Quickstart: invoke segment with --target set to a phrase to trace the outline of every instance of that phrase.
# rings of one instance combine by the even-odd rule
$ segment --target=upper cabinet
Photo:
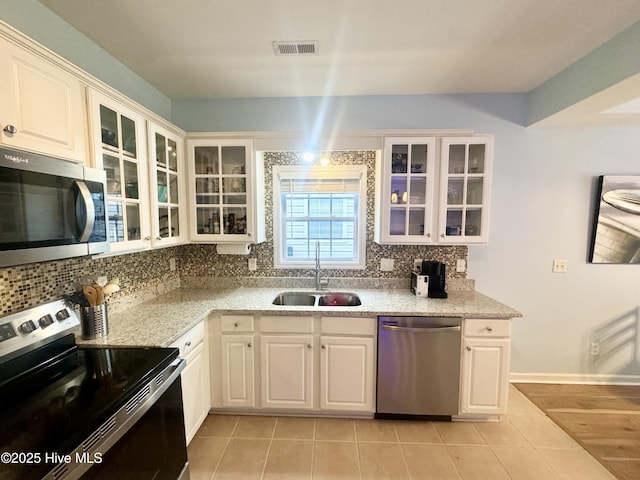
[[[90,90],[90,107],[91,127],[94,149],[95,168],[105,169],[107,178],[108,202],[108,222],[111,250],[115,252],[149,248],[151,240],[147,158],[146,147],[145,120],[141,115],[96,91]]]
[[[378,209],[376,217],[376,242],[383,244],[463,244],[484,243],[488,242],[488,226],[493,136],[478,135],[469,137],[402,137],[386,138],[378,182]]]
[[[0,83],[3,87],[0,93],[0,143],[8,146],[63,158],[81,163],[85,163],[87,156],[87,143],[85,107],[85,88],[79,79],[50,62],[0,37]]]
[[[151,227],[152,232],[151,239],[153,247],[162,247],[184,243],[188,238],[186,225],[187,217],[185,182],[186,175],[184,157],[184,138],[152,122],[148,122],[149,165],[150,169]]]
[[[486,243],[488,239],[490,187],[493,146],[493,136],[475,136],[471,137],[442,137],[441,151],[440,199],[439,222],[439,236],[445,243],[456,244]]]
[[[188,166],[190,235],[191,241],[219,243],[258,243],[264,240],[264,233],[263,200],[257,191],[258,185],[256,179],[262,175],[262,168],[254,160],[251,140],[192,139],[187,141],[188,155]]]
[[[381,243],[398,244],[421,244],[431,240],[434,208],[435,150],[436,138],[429,138],[389,138],[385,139],[380,187],[380,207],[381,215],[377,241]]]

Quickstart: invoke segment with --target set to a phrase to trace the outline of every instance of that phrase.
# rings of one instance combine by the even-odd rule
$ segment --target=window
[[[274,263],[276,268],[315,268],[316,244],[320,245],[320,257],[323,267],[365,269],[366,179],[366,165],[311,167],[302,166],[274,166],[273,171],[274,199],[274,246],[275,254]]]

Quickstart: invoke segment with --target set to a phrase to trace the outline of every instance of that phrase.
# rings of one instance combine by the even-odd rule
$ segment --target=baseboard
[[[510,383],[542,383],[565,384],[584,384],[625,385],[640,386],[640,375],[626,375],[604,374],[559,374],[537,373],[510,373]]]

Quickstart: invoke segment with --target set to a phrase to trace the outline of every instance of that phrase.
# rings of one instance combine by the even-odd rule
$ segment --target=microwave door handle
[[[86,214],[84,219],[79,218],[79,214],[77,220],[78,228],[80,233],[77,239],[80,242],[87,242],[93,230],[95,219],[95,208],[91,193],[85,182],[78,180],[73,183],[77,187],[79,194],[76,200],[76,212],[78,212],[78,202],[82,202]]]

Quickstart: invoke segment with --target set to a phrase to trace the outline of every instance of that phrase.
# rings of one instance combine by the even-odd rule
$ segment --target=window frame
[[[281,181],[292,179],[345,179],[358,181],[357,223],[356,230],[356,261],[345,261],[322,259],[321,264],[323,268],[332,268],[362,270],[366,268],[367,175],[367,165],[331,165],[325,166],[315,165],[311,166],[303,165],[274,165],[273,170],[273,229],[274,251],[274,269],[304,269],[315,268],[315,259],[309,261],[291,260],[284,258],[282,248],[285,241],[285,232],[281,209]]]

